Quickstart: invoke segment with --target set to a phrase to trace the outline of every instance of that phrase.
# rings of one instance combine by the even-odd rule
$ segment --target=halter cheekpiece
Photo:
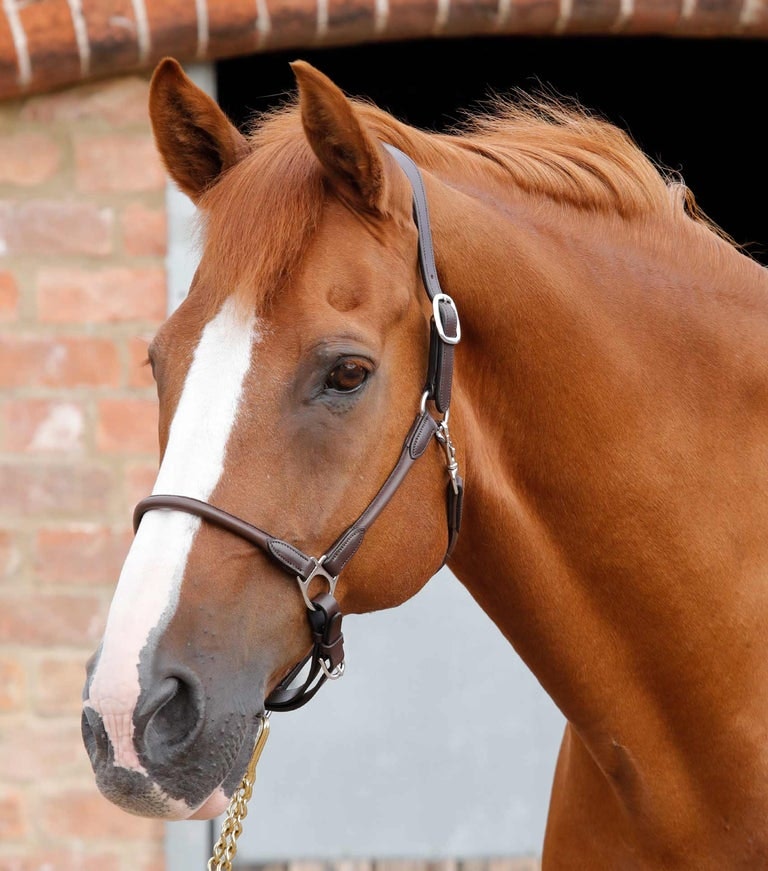
[[[453,550],[460,528],[463,487],[448,426],[454,354],[454,348],[461,336],[459,317],[454,301],[442,291],[437,276],[427,202],[420,170],[408,156],[389,144],[382,143],[403,169],[413,189],[413,210],[419,238],[419,265],[425,289],[432,303],[428,373],[419,411],[405,439],[399,459],[380,489],[356,521],[343,532],[321,557],[308,556],[296,547],[233,515],[203,501],[185,496],[156,494],[141,500],[136,506],[133,517],[134,531],[138,528],[144,514],[154,509],[171,509],[193,514],[242,538],[266,552],[278,566],[296,579],[307,607],[307,613],[313,636],[312,652],[295,666],[264,702],[266,709],[276,711],[293,710],[307,703],[327,680],[341,677],[344,669],[343,636],[341,630],[342,614],[334,595],[339,574],[359,548],[367,530],[391,499],[415,461],[422,456],[433,438],[439,442],[445,454],[449,480],[446,490],[448,541],[444,564]],[[319,576],[327,583],[328,590],[309,599],[309,586]],[[442,417],[435,418],[426,406],[430,400]],[[309,667],[306,675],[297,686],[292,686],[308,663]]]

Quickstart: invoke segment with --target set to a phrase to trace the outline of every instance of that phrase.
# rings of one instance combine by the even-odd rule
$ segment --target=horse
[[[566,719],[550,794],[542,852],[543,869],[747,869],[768,868],[768,270],[703,213],[684,181],[645,155],[628,132],[575,102],[547,93],[501,95],[445,132],[422,130],[343,90],[307,61],[291,63],[297,90],[243,131],[167,57],[150,79],[149,113],[157,147],[172,181],[198,206],[202,254],[187,298],[160,328],[147,350],[159,400],[159,470],[152,494],[135,506],[135,529],[98,648],[89,661],[83,697],[83,736],[100,792],[128,813],[167,820],[209,819],[222,812],[244,774],[263,716],[303,705],[344,666],[342,616],[398,608],[447,565],[506,638]]]

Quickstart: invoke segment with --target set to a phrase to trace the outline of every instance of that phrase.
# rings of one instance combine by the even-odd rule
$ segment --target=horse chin
[[[103,796],[128,813],[145,818],[161,819],[167,821],[210,820],[225,812],[231,799],[220,786],[216,789],[197,807],[191,807],[182,799],[172,799],[158,785],[142,775],[121,773],[116,777],[113,773],[107,781],[97,775],[97,784]],[[126,790],[126,781],[130,778],[132,787]]]
[[[227,809],[230,799],[220,787],[193,813],[186,818],[190,820],[210,820],[220,815]]]

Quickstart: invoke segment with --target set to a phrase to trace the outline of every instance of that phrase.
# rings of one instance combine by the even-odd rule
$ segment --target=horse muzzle
[[[212,699],[207,696],[199,679],[187,669],[176,669],[143,689],[135,706],[121,705],[116,698],[91,697],[91,675],[85,686],[82,720],[82,735],[100,792],[109,800],[126,811],[140,816],[175,820],[212,818],[221,813],[240,782],[249,762],[258,730],[259,716],[246,716],[241,705],[226,704],[226,699]]]

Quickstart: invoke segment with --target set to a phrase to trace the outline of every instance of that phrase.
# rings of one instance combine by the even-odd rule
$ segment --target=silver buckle
[[[308,609],[313,610],[317,609],[310,599],[308,594],[311,581],[318,576],[323,577],[328,582],[330,595],[334,597],[338,576],[332,576],[323,568],[323,562],[326,557],[325,554],[318,559],[312,558],[313,563],[313,567],[306,579],[298,575],[296,577],[300,590]]]
[[[455,345],[459,343],[461,336],[461,331],[460,322],[457,309],[455,304],[451,297],[444,293],[439,293],[434,296],[432,303],[435,324],[438,334],[443,342],[450,345]],[[439,303],[446,303],[452,308],[456,317],[456,336],[448,336],[445,331],[445,327],[443,322]]]

